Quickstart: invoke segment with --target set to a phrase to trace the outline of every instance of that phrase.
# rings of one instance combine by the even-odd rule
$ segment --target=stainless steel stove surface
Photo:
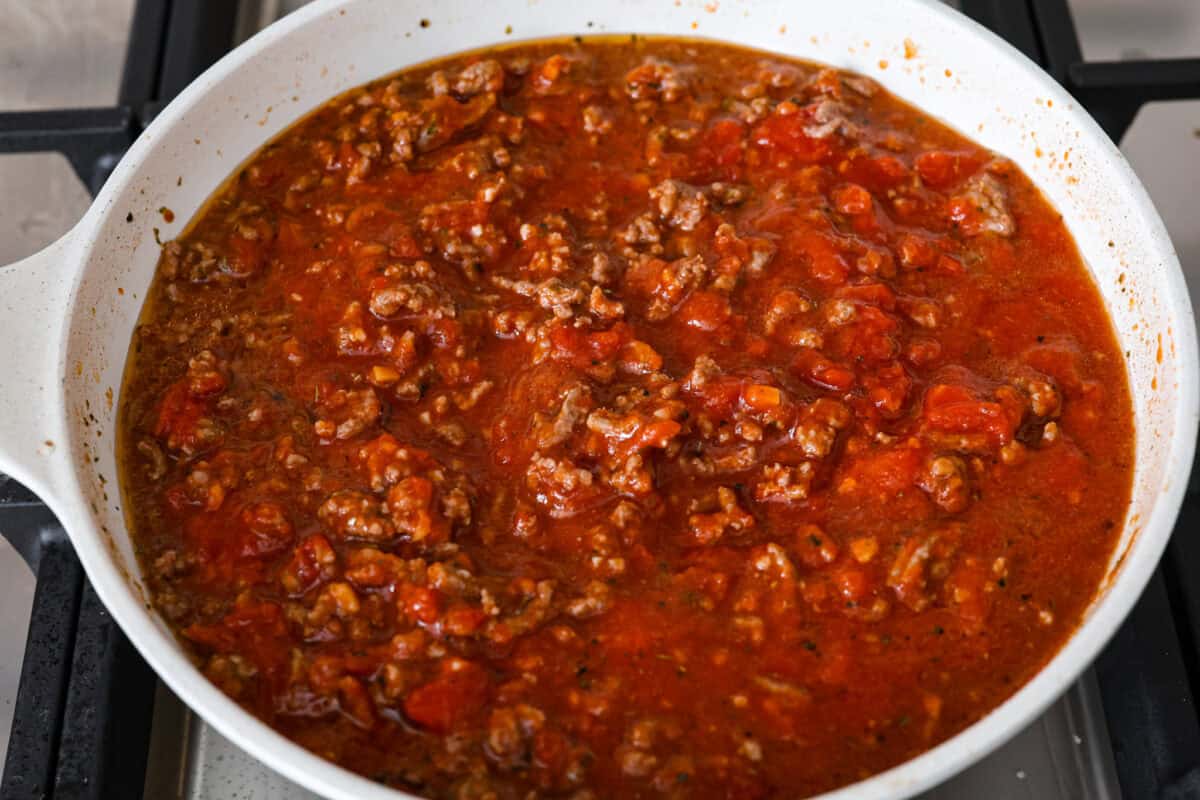
[[[0,111],[106,105],[114,102],[135,0],[44,0],[37,4],[14,0],[0,0]],[[1120,798],[1114,755],[1094,671],[1090,669],[1070,691],[1007,745],[923,798],[1046,798]],[[249,757],[192,714],[160,684],[156,698],[143,797],[155,800],[308,800],[316,798]],[[1200,164],[1200,102],[1151,105],[1143,110],[1124,140],[1124,149],[1163,211],[1189,276],[1200,271],[1200,228],[1194,225],[1193,172],[1178,166]],[[88,205],[89,194],[60,155],[0,155],[0,265],[32,253],[65,231]],[[1085,53],[1090,59],[1200,54],[1200,4],[1192,0],[1073,0],[1072,5]],[[34,586],[33,576],[19,555],[0,537],[0,758],[7,742]],[[305,0],[261,0],[239,4],[239,33],[243,35],[302,4]],[[1194,303],[1200,286],[1200,274],[1191,281]]]

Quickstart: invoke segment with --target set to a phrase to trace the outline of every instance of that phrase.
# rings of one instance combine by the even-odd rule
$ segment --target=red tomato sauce
[[[213,682],[257,716],[314,752],[378,781],[431,797],[797,797],[859,780],[923,752],[983,716],[1033,676],[1072,633],[1100,583],[1128,508],[1134,435],[1125,366],[1102,302],[1059,215],[1018,169],[856,75],[715,43],[639,38],[528,44],[444,60],[357,89],[319,109],[259,152],[165,251],[133,343],[121,408],[123,490],[152,599]]]

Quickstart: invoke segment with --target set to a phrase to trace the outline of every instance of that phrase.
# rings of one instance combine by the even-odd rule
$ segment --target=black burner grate
[[[156,679],[97,600],[61,527],[44,505],[22,487],[0,476],[0,530],[35,570],[37,586],[10,743],[0,794],[1,800],[83,800],[142,797]],[[1200,579],[1200,544],[1191,535],[1200,523],[1200,491],[1188,495],[1165,560],[1135,610],[1095,665],[1124,798],[1200,798],[1200,725],[1194,699],[1200,695]],[[0,114],[0,152],[57,151],[64,154],[84,184],[95,194],[146,123],[193,78],[233,46],[239,0],[137,0],[118,102],[114,107]],[[963,11],[1007,39],[1056,78],[1087,108],[1114,140],[1119,141],[1145,102],[1200,97],[1200,58],[1085,63],[1067,0],[958,0]]]
[[[1083,58],[1079,40],[1067,0],[959,0],[962,11],[1004,38],[1041,66],[1081,102],[1113,140],[1119,142],[1142,106],[1149,102],[1182,99],[1200,99],[1200,58],[1180,59],[1159,59],[1112,62],[1087,62]],[[1144,0],[1125,0],[1134,5]]]

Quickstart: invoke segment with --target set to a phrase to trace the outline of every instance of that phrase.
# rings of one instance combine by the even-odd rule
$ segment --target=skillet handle
[[[65,373],[62,365],[64,337],[69,311],[69,301],[75,273],[73,230],[41,251],[19,262],[0,268],[0,472],[7,473],[54,507],[55,488],[66,464],[65,417],[61,410]]]

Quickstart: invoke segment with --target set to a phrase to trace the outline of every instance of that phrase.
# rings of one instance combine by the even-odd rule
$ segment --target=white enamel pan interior
[[[63,522],[99,596],[149,663],[178,695],[228,738],[271,767],[322,795],[343,800],[398,798],[401,794],[349,773],[288,742],[238,707],[199,673],[147,602],[125,527],[114,459],[115,407],[131,333],[159,254],[157,239],[173,238],[204,201],[249,154],[301,116],[346,89],[415,63],[487,44],[556,35],[630,31],[716,38],[857,70],[972,138],[1018,162],[1063,214],[1110,309],[1127,359],[1136,415],[1137,459],[1132,505],[1109,576],[1078,632],[1044,670],[990,715],[926,754],[861,783],[830,793],[827,798],[902,798],[937,783],[999,746],[1056,698],[1094,657],[1138,598],[1170,535],[1191,466],[1197,423],[1197,354],[1192,310],[1175,254],[1149,198],[1117,150],[1071,98],[1018,52],[977,25],[931,0],[564,0],[330,0],[315,3],[265,30],[216,64],[167,107],[132,147],[77,228],[43,252],[0,272],[0,467],[41,495]],[[164,221],[159,207],[173,209],[175,222]]]

